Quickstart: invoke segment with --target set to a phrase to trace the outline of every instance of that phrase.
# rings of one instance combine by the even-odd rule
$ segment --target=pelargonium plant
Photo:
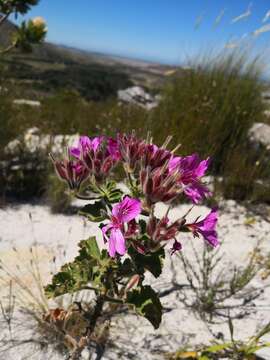
[[[213,208],[205,218],[187,222],[185,214],[175,221],[170,221],[170,210],[175,199],[185,197],[193,203],[198,204],[205,198],[212,195],[202,180],[207,170],[210,160],[201,160],[197,154],[182,157],[175,155],[176,149],[172,151],[167,149],[170,138],[160,147],[147,140],[137,138],[135,134],[119,134],[114,138],[103,136],[93,137],[81,136],[78,143],[68,149],[64,159],[52,159],[59,178],[66,182],[73,195],[88,202],[79,212],[90,221],[98,222],[103,240],[103,244],[98,245],[96,238],[92,237],[79,243],[79,254],[72,263],[65,264],[57,274],[53,276],[52,283],[44,288],[48,297],[55,297],[68,293],[73,293],[85,289],[95,292],[96,304],[87,319],[88,323],[84,336],[85,344],[89,340],[99,318],[110,304],[132,308],[140,315],[146,318],[156,328],[160,326],[162,315],[162,306],[157,293],[150,285],[145,284],[145,275],[148,271],[156,278],[160,276],[165,256],[174,256],[175,252],[183,251],[181,241],[181,232],[190,232],[192,236],[201,238],[210,246],[215,247],[219,244],[215,228],[217,221],[217,210]],[[122,167],[127,191],[123,192],[122,187],[113,181],[113,173],[117,167]],[[158,201],[168,206],[167,214],[160,218],[156,214],[155,208]]]

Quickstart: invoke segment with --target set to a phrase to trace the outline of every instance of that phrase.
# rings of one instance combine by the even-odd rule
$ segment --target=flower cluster
[[[101,136],[92,138],[92,139],[86,136],[81,136],[76,144],[68,149],[68,154],[66,159],[62,160],[57,160],[53,159],[56,171],[60,178],[66,181],[72,190],[79,190],[82,183],[84,181],[90,176],[93,182],[99,183],[105,180],[112,169],[116,164],[120,158],[118,147],[115,140]],[[65,169],[73,168],[73,172],[67,171],[69,170],[62,171],[63,167]],[[78,180],[73,182],[74,177]]]
[[[73,146],[69,148],[67,158],[63,160],[53,160],[58,176],[66,181],[72,190],[79,192],[81,184],[88,179],[95,184],[101,184],[107,181],[111,171],[117,164],[122,164],[126,172],[131,192],[115,205],[107,204],[107,216],[109,223],[101,226],[104,240],[107,245],[110,257],[123,256],[131,246],[141,253],[146,254],[157,251],[164,247],[168,242],[173,241],[171,248],[172,253],[181,250],[182,246],[177,239],[181,231],[190,231],[194,237],[202,236],[208,244],[214,247],[218,245],[217,233],[215,229],[217,221],[217,209],[212,210],[202,221],[198,219],[192,223],[187,223],[185,217],[179,219],[171,223],[168,214],[160,219],[154,215],[155,204],[159,202],[169,204],[181,194],[185,196],[195,204],[197,204],[211,194],[209,190],[201,180],[209,167],[210,159],[201,160],[197,154],[183,157],[177,156],[166,148],[168,141],[161,148],[152,143],[138,138],[133,134],[118,134],[116,139],[100,136],[90,138],[86,136],[81,136],[78,142]],[[148,218],[147,222],[142,218],[146,215]],[[145,226],[142,231],[142,222]]]
[[[66,181],[75,196],[88,202],[79,213],[91,221],[98,222],[105,249],[101,250],[95,236],[79,242],[79,254],[73,261],[63,265],[59,273],[53,276],[52,281],[45,289],[49,297],[72,293],[89,287],[95,289],[96,303],[94,311],[97,320],[101,315],[104,302],[112,302],[116,307],[126,305],[128,309],[132,307],[138,315],[143,316],[157,329],[162,321],[162,305],[159,299],[159,295],[149,283],[145,284],[145,273],[149,272],[156,278],[161,275],[166,254],[172,255],[182,249],[183,238],[181,233],[188,232],[195,238],[200,237],[211,247],[216,247],[219,243],[216,230],[217,220],[217,209],[213,209],[203,218],[198,217],[193,221],[189,220],[192,208],[211,193],[202,181],[210,162],[209,158],[201,161],[197,154],[181,157],[175,155],[176,149],[171,151],[167,148],[170,138],[160,147],[152,143],[151,139],[146,140],[138,138],[133,134],[118,134],[116,138],[102,136],[92,137],[82,136],[75,145],[67,149],[66,158],[58,160],[52,158],[56,171],[61,179]],[[185,198],[194,204],[187,213],[172,220],[169,212],[177,200]],[[120,186],[114,181],[112,171],[117,166],[122,166],[122,171],[117,174],[123,174],[126,187]],[[161,202],[167,206],[165,214],[159,215],[157,202]],[[85,320],[90,323],[89,329],[94,327],[91,316]]]

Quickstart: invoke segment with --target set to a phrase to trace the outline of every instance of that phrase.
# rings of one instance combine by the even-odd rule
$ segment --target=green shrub
[[[181,70],[172,79],[164,91],[163,100],[155,115],[154,135],[160,136],[160,132],[169,129],[175,137],[175,141],[182,143],[182,152],[187,153],[194,147],[203,157],[211,154],[214,158],[213,168],[218,171],[230,150],[235,148],[240,142],[245,141],[247,132],[251,125],[255,122],[263,122],[265,106],[262,101],[261,94],[263,87],[260,77],[260,65],[258,61],[248,62],[247,55],[234,52],[223,57],[221,55],[202,63],[192,64],[190,70]]]
[[[238,52],[224,53],[191,64],[190,69],[180,70],[174,75],[164,91],[162,102],[153,115],[152,125],[154,136],[157,140],[164,131],[174,135],[174,141],[181,144],[182,153],[186,154],[195,149],[202,157],[212,156],[212,170],[214,174],[229,177],[223,184],[230,187],[224,190],[230,196],[244,200],[247,197],[252,183],[261,176],[259,169],[254,170],[254,155],[247,145],[247,132],[254,122],[263,122],[265,118],[264,111],[266,106],[262,100],[261,93],[264,87],[261,77],[263,69],[259,59],[249,60],[247,53],[236,51]]]
[[[147,111],[142,108],[131,105],[119,105],[116,99],[96,102],[86,101],[77,90],[62,90],[53,96],[42,98],[42,105],[39,109],[26,106],[15,106],[11,104],[12,100],[21,90],[14,86],[13,91],[0,98],[1,123],[0,132],[0,147],[5,145],[8,141],[21,135],[26,129],[36,126],[45,134],[71,134],[78,133],[93,136],[97,134],[114,135],[118,131],[129,132],[134,128],[139,136],[145,136],[150,130],[156,143],[161,144],[165,132],[173,135],[173,145],[181,143],[181,152],[184,156],[192,151],[198,152],[202,158],[211,155],[212,161],[211,172],[222,177],[218,190],[228,198],[234,198],[240,200],[250,199],[254,200],[262,198],[261,189],[258,193],[256,184],[262,180],[269,179],[270,173],[266,171],[265,160],[257,155],[247,142],[247,132],[254,122],[266,122],[264,115],[265,106],[260,95],[265,86],[261,80],[261,70],[260,59],[249,60],[247,53],[233,52],[199,61],[186,70],[181,69],[169,79],[164,89],[160,105],[152,111]]]

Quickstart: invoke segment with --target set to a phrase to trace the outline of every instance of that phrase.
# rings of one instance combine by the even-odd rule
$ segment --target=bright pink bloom
[[[116,164],[119,159],[120,159],[120,155],[118,147],[118,143],[113,139],[105,136],[101,136],[95,137],[91,139],[86,136],[81,136],[77,145],[77,146],[69,148],[69,153],[74,157],[83,161],[85,165],[89,171],[90,175],[94,176],[95,180],[99,182],[103,181],[108,175],[111,170]]]
[[[111,222],[107,225],[102,228],[102,231],[105,242],[109,241],[109,256],[114,257],[116,253],[123,256],[126,252],[125,239],[125,233],[124,224],[128,223],[134,219],[140,214],[141,210],[141,204],[140,200],[131,198],[126,196],[122,201],[114,206],[112,210]],[[109,238],[107,235],[108,230],[110,233]]]
[[[204,238],[211,246],[216,247],[219,243],[217,236],[216,227],[216,226],[218,219],[218,214],[217,209],[212,209],[210,213],[203,219],[192,224],[186,224],[187,229],[188,228],[192,231],[194,236],[197,237],[201,234]]]
[[[200,160],[198,154],[194,154],[189,156],[183,157],[173,157],[169,162],[169,171],[172,172],[179,171],[180,177],[180,181],[183,186],[185,194],[195,203],[197,203],[203,199],[203,197],[211,195],[209,190],[203,183],[202,185],[201,179],[205,174],[209,166],[210,160],[208,157],[206,160]]]
[[[108,141],[108,151],[111,156],[114,160],[119,160],[121,159],[121,155],[119,149],[119,145],[118,141],[112,138],[109,138]]]
[[[95,153],[103,141],[103,136],[93,137],[95,138],[91,139],[87,136],[81,136],[78,141],[77,145],[70,148],[69,151],[71,155],[78,159],[81,159],[83,155],[87,153],[88,151],[93,150]]]

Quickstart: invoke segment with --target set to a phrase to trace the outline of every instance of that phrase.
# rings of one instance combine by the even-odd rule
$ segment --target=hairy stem
[[[80,343],[72,354],[70,358],[70,360],[79,360],[82,352],[85,347],[90,340],[90,338],[92,334],[95,329],[98,318],[101,316],[105,300],[105,296],[100,294],[97,298],[93,313],[90,318],[89,320],[89,324],[87,330],[87,332],[85,338],[85,342],[84,340],[80,346]]]
[[[98,319],[101,315],[103,307],[105,300],[105,296],[103,295],[101,295],[97,298],[93,313],[90,320],[87,332],[87,336],[89,337],[93,332],[94,330]]]

